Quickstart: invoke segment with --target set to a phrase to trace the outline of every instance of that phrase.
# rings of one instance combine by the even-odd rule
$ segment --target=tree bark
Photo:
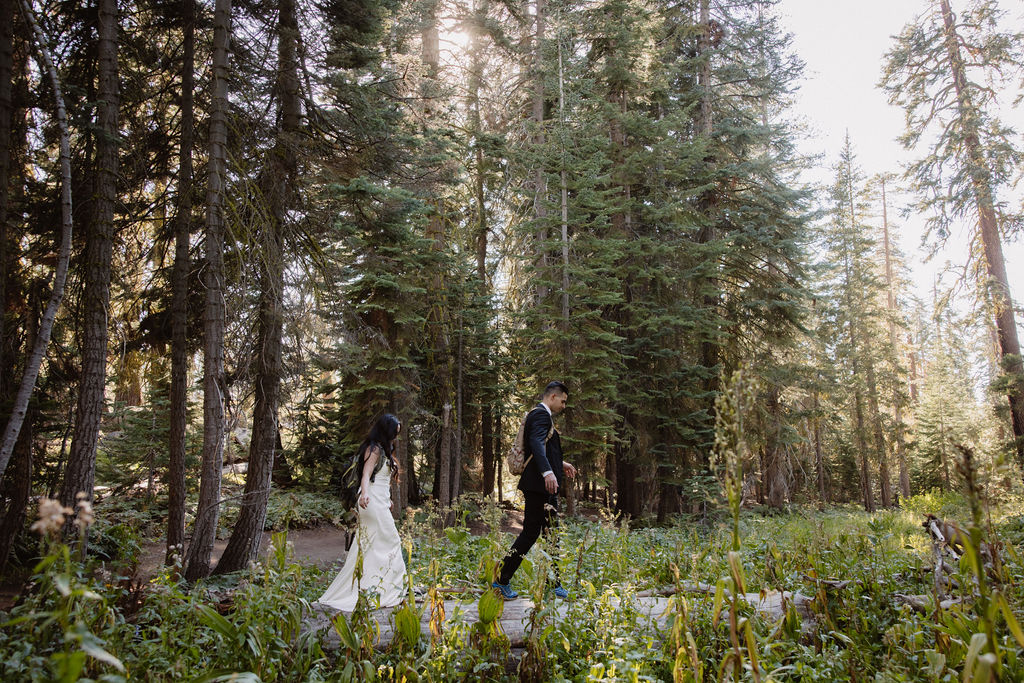
[[[114,234],[114,215],[117,198],[119,89],[118,84],[118,0],[98,0],[98,91],[94,210],[86,238],[81,338],[82,370],[71,447],[60,496],[61,503],[74,507],[76,495],[81,491],[92,499],[95,476],[96,453],[101,422],[105,411],[105,392],[111,269]]]
[[[914,337],[912,332],[908,332],[907,339],[909,350],[909,361],[910,365],[909,370],[910,399],[912,404],[916,404],[919,398],[918,381],[917,354],[917,349],[915,345]]]
[[[854,404],[855,446],[858,452],[860,463],[860,485],[863,504],[867,512],[874,512],[875,508],[870,473],[867,447],[864,436],[863,399],[860,389],[855,389]],[[855,382],[857,381],[855,368]]]
[[[878,400],[878,392],[874,362],[869,353],[866,364],[867,396],[875,449],[879,463],[880,494],[882,506],[888,508],[892,506],[891,478],[888,461],[888,454],[883,433]]]
[[[665,524],[671,514],[675,512],[676,492],[676,487],[669,481],[672,476],[672,468],[667,465],[659,464],[657,468],[659,484],[659,495],[657,513],[657,523],[661,525]]]
[[[2,2],[0,6],[0,401],[5,403],[13,392],[13,382],[16,350],[14,346],[15,335],[9,329],[10,320],[13,316],[11,301],[12,272],[16,264],[15,254],[19,252],[8,223],[10,196],[10,169],[13,144],[12,129],[14,109],[13,90],[15,5],[11,2]]]
[[[782,414],[779,391],[777,387],[772,386],[769,390],[766,403],[766,411],[771,424],[768,425],[769,437],[765,447],[765,483],[766,501],[769,506],[776,509],[782,509],[789,495],[788,484],[783,466],[784,448],[780,441]]]
[[[700,0],[699,13],[700,31],[698,37],[698,53],[701,57],[698,75],[698,87],[701,94],[698,126],[700,137],[710,141],[714,131],[712,90],[711,37],[710,0]],[[700,362],[706,375],[702,386],[706,396],[705,411],[712,417],[715,413],[715,400],[720,390],[719,373],[719,341],[713,338],[703,338],[700,343]],[[716,221],[713,211],[717,199],[714,190],[709,189],[702,193],[698,203],[704,222],[697,236],[697,244],[709,244],[717,238]],[[717,319],[720,297],[713,280],[709,278],[702,285],[707,288],[702,298],[702,303],[712,320]],[[701,463],[704,470],[710,465],[705,454]],[[709,155],[704,161],[709,166],[714,163],[714,157]]]
[[[186,560],[185,579],[193,581],[209,575],[212,550],[219,514],[227,390],[224,373],[224,341],[225,319],[224,284],[224,193],[227,133],[229,52],[231,28],[231,0],[216,0],[214,15],[213,70],[212,96],[209,129],[209,149],[206,224],[206,259],[202,280],[207,293],[204,320],[204,425],[202,466],[197,514]]]
[[[457,372],[456,386],[455,427],[453,434],[452,455],[451,490],[450,496],[453,503],[458,500],[462,490],[463,449],[465,437],[463,430],[464,403],[463,399],[464,383],[464,340],[462,306],[461,300],[458,319]]]
[[[639,516],[640,502],[637,495],[636,472],[636,467],[628,458],[620,441],[615,447],[615,483],[616,501],[615,508],[618,512],[635,518]]]
[[[895,285],[891,253],[890,236],[887,215],[886,179],[883,175],[881,180],[883,219],[883,235],[885,255],[885,265],[887,288],[887,304],[890,316],[889,325],[889,336],[893,354],[897,354],[898,342],[896,324],[897,309],[895,295]],[[897,460],[898,458],[900,492],[904,499],[910,498],[910,491],[909,470],[907,461],[905,431],[902,413],[904,398],[899,388],[899,381],[893,381],[893,408],[894,414]]]
[[[14,145],[12,126],[15,107],[13,93],[15,4],[8,2],[0,4],[0,405],[6,406],[13,397],[16,362],[15,358],[19,351],[18,337],[11,325],[17,317],[12,304],[14,299],[21,294],[22,286],[15,276],[18,248],[8,223],[10,194],[10,169]],[[23,525],[30,491],[31,475],[31,449],[35,412],[31,404],[12,454],[11,466],[0,479],[0,574],[3,573],[13,543]],[[38,325],[37,305],[33,301],[29,308],[34,314],[33,319],[25,321],[25,349],[32,349]]]
[[[564,347],[563,352],[566,368],[566,377],[571,364],[572,348],[569,334],[570,326],[570,302],[569,298],[570,278],[568,191],[566,149],[562,145],[562,162],[560,171],[561,237],[562,275],[562,330]],[[560,124],[565,127],[565,118],[564,67],[561,41],[559,41],[558,49],[559,65],[559,102]]]
[[[452,450],[451,417],[453,388],[450,343],[448,337],[448,319],[444,297],[447,286],[443,264],[438,263],[432,277],[431,290],[436,299],[432,304],[426,320],[431,331],[431,341],[430,360],[434,370],[438,394],[438,404],[441,410],[441,424],[435,479],[437,483],[433,492],[434,498],[441,506],[449,506],[452,501]],[[433,0],[425,9],[425,18],[422,36],[422,61],[426,68],[421,94],[424,104],[424,117],[428,127],[433,119],[433,102],[437,95],[437,83],[439,75],[439,36],[437,12],[437,1]],[[434,204],[428,224],[426,237],[431,242],[431,250],[441,256],[447,249],[447,237],[440,204],[436,197],[435,187],[431,184],[421,189],[426,200]]]
[[[452,503],[451,494],[451,440],[450,436],[451,428],[451,413],[452,407],[450,403],[442,404],[441,428],[439,437],[438,466],[437,490],[435,494],[435,501],[442,506],[448,506]]]
[[[195,0],[182,0],[182,21],[183,41],[181,111],[181,133],[177,195],[177,213],[175,219],[175,257],[172,275],[170,423],[169,432],[169,458],[167,480],[169,502],[166,562],[171,564],[173,555],[181,556],[184,545],[186,479],[185,475],[188,377],[187,323],[188,317],[188,278],[191,267],[190,256],[190,242],[192,219],[192,206],[194,127],[195,18],[196,14]]]
[[[994,202],[991,173],[980,142],[977,111],[968,91],[966,69],[960,50],[961,41],[957,33],[949,0],[939,0],[945,29],[945,43],[957,98],[959,122],[964,134],[964,144],[970,164],[969,171],[975,202],[978,212],[980,233],[989,279],[989,287],[999,339],[1004,371],[1010,378],[1008,396],[1016,451],[1019,464],[1024,468],[1024,372],[1012,298],[1010,291]]]
[[[264,177],[269,214],[262,246],[260,269],[261,288],[256,357],[255,403],[246,482],[238,520],[216,570],[218,574],[240,570],[256,559],[264,528],[277,442],[282,363],[284,264],[284,235],[288,213],[296,207],[297,142],[301,121],[301,111],[297,54],[299,31],[295,0],[279,0],[277,91],[280,126]]]
[[[858,338],[855,321],[850,317],[847,322],[850,342],[852,365],[852,375],[851,380],[854,385],[854,439],[860,463],[860,484],[862,499],[866,511],[873,512],[875,508],[874,504],[867,448],[864,436],[864,420],[863,397],[860,385],[860,376],[858,355],[859,349]],[[852,299],[850,291],[852,287],[849,259],[847,255],[846,270],[846,303],[848,312],[852,312]]]
[[[482,294],[490,293],[486,262],[488,242],[488,225],[485,198],[485,180],[486,162],[482,142],[483,130],[480,100],[484,68],[482,30],[489,14],[489,0],[483,0],[479,6],[474,6],[474,20],[471,27],[470,44],[469,112],[470,118],[470,127],[475,139],[475,171],[473,180],[475,221],[477,277]],[[480,408],[482,471],[481,491],[484,496],[489,496],[493,493],[495,482],[495,454],[493,442],[493,418],[492,401],[484,399]],[[485,382],[496,383],[488,348],[482,361],[486,369],[484,374]],[[486,387],[485,393],[490,394],[492,388]]]
[[[535,128],[533,143],[536,152],[534,178],[534,215],[537,222],[537,246],[536,265],[540,275],[536,292],[536,305],[540,308],[546,301],[549,293],[547,285],[543,283],[548,276],[548,253],[547,248],[548,232],[546,222],[547,217],[546,194],[547,190],[545,168],[542,162],[545,139],[544,128],[544,99],[545,95],[543,61],[543,49],[545,37],[546,5],[545,0],[534,0],[535,18],[535,28],[532,77],[533,96],[532,101],[532,117]]]
[[[814,412],[813,423],[813,443],[817,486],[821,502],[827,504],[829,500],[827,483],[821,439],[820,418],[820,401],[818,389],[815,387],[813,398],[813,408]]]
[[[503,479],[504,461],[502,447],[502,413],[500,408],[496,411],[495,418],[495,429],[494,433],[495,449],[497,455],[496,462],[496,473],[497,499],[499,503],[503,501]]]
[[[2,476],[2,503],[0,519],[0,575],[4,571],[13,544],[23,528],[30,498],[33,466],[32,459],[32,451],[35,421],[39,410],[30,402],[25,422],[19,435],[12,457],[11,466]],[[41,298],[43,297],[41,284],[33,287],[29,299],[29,318],[26,322],[26,335],[25,348],[34,347],[36,332],[39,326]]]

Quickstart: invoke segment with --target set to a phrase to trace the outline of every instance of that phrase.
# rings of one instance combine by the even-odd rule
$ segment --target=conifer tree
[[[280,0],[277,4],[277,64],[273,95],[277,102],[279,123],[274,145],[269,151],[261,180],[262,198],[266,205],[266,218],[260,240],[263,248],[259,261],[259,303],[255,354],[256,366],[253,425],[243,502],[238,520],[217,567],[217,573],[225,573],[242,569],[256,558],[263,531],[275,457],[284,457],[278,452],[279,434],[279,416],[282,375],[282,343],[284,320],[284,293],[285,244],[290,225],[289,216],[299,211],[297,182],[301,117],[298,58],[299,23],[297,3],[293,0]]]
[[[208,182],[206,200],[206,261],[204,265],[203,283],[206,289],[206,306],[204,316],[204,376],[203,383],[204,405],[202,471],[197,513],[185,562],[185,578],[193,581],[208,575],[219,513],[225,426],[225,404],[227,389],[224,373],[224,329],[225,325],[224,282],[225,192],[230,38],[231,34],[231,0],[217,0],[214,13],[213,74],[209,130]]]
[[[948,311],[936,310],[933,319],[934,330],[928,350],[928,369],[921,388],[920,401],[915,410],[915,452],[918,471],[918,490],[925,491],[932,487],[937,487],[944,491],[956,490],[957,443],[978,447],[984,421],[978,410],[969,371],[970,361],[965,352],[970,346],[961,326],[952,321]]]
[[[1007,394],[1018,462],[1024,467],[1024,370],[1012,298],[1002,248],[1002,234],[1014,232],[1022,219],[1002,204],[1001,195],[1018,174],[1023,157],[1013,131],[999,122],[994,113],[999,85],[1011,83],[1022,65],[1021,36],[1000,29],[1001,12],[993,0],[975,1],[957,16],[948,0],[931,0],[920,17],[906,26],[887,55],[881,86],[889,93],[890,102],[905,108],[907,128],[901,140],[906,149],[922,149],[924,155],[907,167],[906,174],[921,197],[919,208],[929,214],[929,234],[940,243],[948,236],[952,220],[966,219],[976,228],[974,233],[983,247],[990,296],[998,335],[1005,379],[1001,382]]]
[[[95,476],[96,451],[101,421],[106,409],[105,396],[111,268],[115,232],[114,219],[118,192],[119,120],[118,46],[120,26],[117,0],[100,0],[97,6],[97,58],[98,66],[96,151],[93,200],[90,209],[91,218],[86,234],[82,325],[81,329],[82,369],[71,448],[60,496],[61,503],[73,507],[78,493],[84,493],[92,499]]]
[[[893,425],[896,454],[897,458],[900,494],[906,499],[910,496],[910,477],[907,457],[906,428],[903,418],[903,412],[909,401],[906,383],[903,381],[904,371],[899,359],[900,344],[897,329],[905,327],[902,314],[897,304],[897,289],[898,285],[896,273],[897,251],[890,234],[887,188],[888,175],[882,175],[878,180],[881,197],[883,241],[882,246],[884,254],[889,343],[890,356],[887,360],[889,367],[889,383],[892,394],[891,405],[893,413]]]
[[[847,384],[853,450],[859,462],[861,498],[866,510],[872,511],[875,504],[872,481],[874,467],[877,463],[882,492],[891,491],[888,477],[887,452],[882,428],[877,377],[875,373],[884,345],[878,341],[885,338],[883,331],[884,312],[880,307],[882,287],[880,276],[872,266],[876,243],[865,220],[867,211],[862,195],[863,180],[857,167],[848,136],[836,168],[836,181],[832,191],[832,204],[828,227],[823,241],[827,251],[827,262],[832,264],[832,286],[828,294],[827,307],[835,353],[843,365],[843,382]],[[883,495],[883,505],[889,506],[892,500]]]
[[[181,0],[182,49],[181,84],[181,129],[175,222],[175,253],[172,278],[171,331],[171,364],[169,458],[167,478],[168,504],[167,561],[171,561],[173,553],[179,554],[184,545],[186,477],[185,466],[186,454],[188,359],[187,337],[188,319],[188,283],[191,266],[190,243],[192,216],[194,121],[194,89],[196,0]]]

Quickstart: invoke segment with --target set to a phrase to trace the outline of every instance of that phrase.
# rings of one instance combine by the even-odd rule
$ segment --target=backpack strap
[[[522,448],[525,449],[525,424],[531,414],[537,410],[546,410],[539,405],[532,409],[524,416],[521,428],[521,434],[523,434],[523,439],[521,443]],[[552,437],[556,431],[554,425],[552,415],[552,424],[544,440],[545,446]],[[533,458],[533,453],[523,462],[524,471],[525,468]]]

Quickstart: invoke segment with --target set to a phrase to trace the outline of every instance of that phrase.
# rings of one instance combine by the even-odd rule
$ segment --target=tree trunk
[[[494,439],[496,456],[496,475],[497,499],[499,503],[503,501],[503,480],[504,460],[502,446],[502,413],[500,408],[496,411],[495,418],[495,424]]]
[[[860,462],[860,485],[863,504],[867,512],[874,512],[875,508],[870,473],[867,447],[864,436],[863,399],[860,389],[855,389],[854,405],[855,444]]]
[[[963,133],[963,143],[969,160],[972,189],[978,212],[980,233],[989,279],[988,289],[995,309],[995,319],[998,332],[1004,370],[1010,378],[1008,396],[1016,451],[1019,464],[1024,468],[1024,372],[1012,298],[1010,291],[994,202],[991,172],[979,139],[978,123],[979,117],[967,87],[967,74],[960,50],[961,42],[955,28],[952,11],[948,0],[940,0],[946,36],[946,48],[958,101],[958,112]]]
[[[479,6],[474,6],[475,17],[471,27],[470,46],[469,112],[470,118],[470,127],[475,139],[474,159],[475,165],[473,181],[475,224],[477,277],[482,294],[486,295],[489,291],[486,261],[488,241],[488,225],[485,198],[485,159],[482,141],[483,130],[480,101],[484,67],[482,34],[489,12],[489,0],[483,0]],[[492,438],[493,432],[492,401],[484,398],[480,408],[482,471],[481,491],[484,496],[489,496],[493,493],[495,482],[495,452]],[[482,363],[485,367],[484,382],[495,383],[489,350],[485,350]],[[490,395],[491,387],[487,386],[483,392]]]
[[[56,313],[63,298],[71,251],[73,221],[72,214],[70,137],[65,105],[60,82],[45,36],[40,29],[28,0],[22,0],[22,8],[36,43],[40,71],[48,76],[54,91],[58,126],[60,133],[61,211],[62,228],[61,237],[50,300],[40,324],[38,336],[25,365],[20,385],[0,445],[0,477],[5,472],[28,409],[28,405],[51,334]]]
[[[280,424],[278,421],[275,437],[275,456],[273,462],[272,472],[271,476],[273,485],[279,488],[289,488],[294,482],[294,474],[290,465],[286,459],[277,455],[283,454],[283,444],[281,436]]]
[[[394,400],[394,408],[393,412],[403,423],[402,432],[397,442],[395,455],[400,469],[398,492],[393,511],[396,517],[400,516],[408,505],[420,503],[416,484],[415,473],[409,449],[412,417],[412,398],[407,390],[403,389],[396,393]]]
[[[464,381],[464,340],[462,306],[461,300],[458,318],[457,375],[456,386],[456,407],[455,428],[453,434],[452,455],[451,490],[450,496],[453,503],[458,500],[462,490],[463,448],[465,437],[463,431],[463,423],[464,403],[463,399]]]
[[[535,128],[533,143],[537,153],[534,162],[536,166],[534,174],[534,216],[537,222],[537,247],[536,266],[539,272],[539,276],[536,294],[536,304],[539,308],[546,302],[548,295],[548,287],[543,283],[548,276],[548,241],[546,194],[547,190],[545,170],[542,160],[545,140],[544,127],[544,100],[545,96],[543,58],[543,51],[545,36],[546,8],[545,0],[535,0],[535,29],[532,77],[533,92],[532,105],[532,117]]]
[[[118,75],[118,0],[98,0],[98,91],[94,210],[86,240],[81,338],[82,368],[71,448],[60,496],[61,502],[67,506],[74,506],[77,493],[84,492],[91,500],[94,486],[96,454],[101,421],[105,411],[105,391],[111,270],[114,233],[114,218],[117,189],[119,142],[118,114],[119,98]]]
[[[445,403],[442,407],[442,413],[441,428],[439,438],[437,490],[435,492],[435,499],[438,504],[445,507],[449,506],[452,502],[451,495],[451,440],[450,436],[451,428],[451,413],[452,407],[450,403]]]
[[[4,572],[12,548],[24,525],[31,494],[31,484],[33,467],[32,456],[34,425],[38,412],[34,405],[30,404],[11,459],[11,465],[4,474],[2,484],[3,505],[0,511],[0,575]]]
[[[765,481],[766,501],[769,506],[776,509],[782,509],[789,495],[788,484],[783,465],[784,449],[780,439],[782,424],[782,409],[778,388],[773,386],[769,390],[766,403],[767,418],[772,422],[768,425],[769,438],[765,446],[765,468],[764,477]]]
[[[496,462],[493,439],[493,427],[494,419],[491,413],[491,405],[487,403],[481,407],[480,417],[482,446],[482,485],[481,492],[485,497],[489,497],[493,494],[495,485],[495,468]]]
[[[563,344],[562,352],[563,364],[563,376],[568,377],[573,369],[572,338],[570,331],[570,312],[569,227],[567,166],[564,144],[561,149],[562,159],[560,171],[561,245],[561,269],[562,273],[561,298],[561,332]],[[559,70],[559,110],[560,126],[565,127],[565,114],[564,69],[561,40],[559,40],[558,50]],[[576,516],[576,480],[569,480],[567,484],[567,515]],[[566,415],[566,432],[570,433],[569,424],[569,415]]]
[[[640,503],[637,494],[636,471],[635,464],[629,460],[620,442],[615,448],[615,473],[616,511],[635,518],[639,517]]]
[[[813,411],[814,415],[812,419],[813,440],[815,467],[817,486],[821,502],[827,504],[829,500],[823,452],[821,440],[820,417],[820,401],[818,389],[816,387],[813,393]]]
[[[672,476],[672,468],[664,464],[659,464],[657,468],[659,485],[659,496],[657,512],[657,522],[660,526],[666,523],[669,516],[675,512],[676,489],[674,485],[669,482]]]
[[[891,477],[889,470],[888,455],[883,432],[879,407],[877,385],[874,362],[869,353],[866,365],[867,395],[875,449],[879,463],[880,494],[882,506],[888,508],[892,506]]]
[[[439,436],[435,474],[436,485],[433,492],[434,499],[443,507],[452,503],[452,450],[451,417],[453,388],[452,383],[452,363],[448,333],[448,316],[444,304],[444,293],[448,288],[443,265],[439,263],[435,267],[430,290],[435,298],[427,317],[427,323],[430,330],[432,347],[429,353],[436,380],[441,417],[441,428]],[[425,18],[422,36],[422,61],[426,69],[421,94],[424,104],[424,123],[429,127],[433,118],[433,102],[437,95],[437,83],[439,75],[439,37],[437,13],[437,0],[425,8]],[[441,256],[447,249],[447,237],[440,204],[436,197],[435,187],[431,185],[421,188],[424,198],[434,204],[427,227],[426,237],[431,242],[431,250]]]
[[[30,498],[33,467],[32,460],[32,451],[35,421],[38,411],[30,402],[24,424],[18,438],[12,457],[11,466],[2,477],[0,517],[0,575],[2,575],[14,543],[23,528]],[[29,314],[26,323],[26,333],[25,348],[33,348],[36,334],[39,324],[41,300],[43,295],[41,283],[33,287],[29,299]]]
[[[868,457],[868,451],[864,436],[863,396],[860,386],[859,364],[857,356],[859,352],[856,330],[856,326],[853,320],[849,318],[848,325],[852,362],[852,375],[851,380],[854,385],[854,442],[860,462],[860,485],[862,498],[866,511],[873,512],[875,508],[874,504]],[[847,307],[850,311],[852,305],[849,294],[850,283],[849,267],[847,263]]]
[[[909,351],[909,361],[910,365],[909,369],[910,399],[912,404],[916,404],[919,398],[918,387],[917,350],[915,345],[913,333],[908,331],[907,340]]]
[[[185,577],[189,582],[209,575],[212,549],[218,522],[223,456],[227,389],[224,374],[224,341],[225,319],[224,284],[224,192],[227,134],[229,53],[231,26],[231,0],[216,0],[214,15],[213,72],[212,95],[209,129],[209,148],[206,226],[206,259],[202,280],[207,293],[204,320],[204,425],[202,467],[197,514],[186,560]]]
[[[698,52],[701,56],[698,77],[698,86],[700,93],[699,136],[709,141],[713,138],[714,126],[712,100],[711,25],[709,0],[700,0],[699,12],[700,32],[698,36]],[[705,411],[712,417],[715,413],[715,400],[719,392],[719,341],[713,338],[704,338],[700,344],[700,363],[705,373],[703,388],[706,396]],[[704,222],[697,236],[698,244],[709,244],[717,238],[716,218],[713,214],[717,199],[714,190],[709,189],[702,193],[698,203]],[[720,298],[713,279],[709,278],[703,285],[706,289],[701,302],[713,321],[717,317]],[[705,454],[700,465],[704,470],[710,465]],[[714,157],[710,155],[704,159],[708,166],[714,164]]]
[[[14,394],[15,358],[18,352],[18,335],[9,327],[16,317],[12,304],[13,299],[20,294],[21,286],[15,279],[17,244],[12,237],[8,222],[10,195],[10,167],[14,144],[12,130],[14,107],[13,90],[15,5],[9,1],[0,4],[0,405],[6,406]],[[31,476],[31,446],[35,414],[31,404],[12,454],[11,467],[0,478],[0,575],[4,571],[12,545],[23,525],[30,492]],[[25,321],[25,349],[31,350],[38,325],[37,305],[33,302],[30,307],[34,319]]]
[[[570,335],[570,307],[569,290],[570,286],[569,231],[567,163],[565,156],[566,151],[563,144],[562,151],[562,162],[560,171],[561,237],[562,273],[562,331],[564,347],[563,351],[564,361],[566,368],[564,376],[568,376],[568,372],[572,365],[572,343]],[[564,68],[561,41],[559,41],[559,101],[560,123],[564,128],[565,120]]]
[[[15,283],[11,281],[16,264],[17,244],[12,237],[8,221],[10,198],[10,170],[13,145],[12,128],[14,109],[13,89],[15,4],[11,2],[2,2],[0,6],[0,402],[6,403],[13,392],[13,383],[16,349],[15,335],[8,327],[13,316],[10,287]]]
[[[261,285],[256,356],[256,373],[253,425],[245,487],[238,520],[216,570],[218,574],[240,570],[256,559],[263,533],[271,484],[279,424],[278,417],[282,371],[282,345],[284,314],[284,236],[288,214],[296,208],[297,145],[301,119],[297,46],[299,31],[295,0],[279,0],[277,92],[280,127],[265,173],[264,182],[269,215],[262,244],[263,257],[260,261]]]
[[[859,273],[859,256],[851,255],[848,246],[844,251],[844,295],[847,318],[852,375],[851,380],[854,386],[854,409],[855,443],[860,462],[860,487],[865,510],[872,513],[875,509],[871,480],[868,452],[865,436],[864,398],[861,386],[860,359],[861,347],[859,343],[858,324],[855,318],[860,307],[855,307],[853,299],[854,275]],[[853,181],[854,170],[851,163],[849,170],[846,199],[849,203],[849,218],[851,231],[857,231],[857,226],[855,217],[856,209]]]
[[[890,317],[889,324],[889,336],[892,353],[896,355],[898,342],[896,328],[896,317],[898,313],[895,298],[895,285],[893,271],[887,210],[886,181],[884,175],[881,180],[883,219],[883,233],[885,256],[885,265],[887,288],[887,305]],[[906,453],[905,428],[902,415],[903,397],[900,391],[898,382],[894,382],[893,399],[897,460],[898,458],[900,492],[904,500],[910,497],[910,491],[909,472]]]
[[[940,411],[939,418],[939,457],[943,480],[941,490],[944,492],[950,491],[951,487],[949,463],[949,458],[946,451],[947,439],[943,414]]]
[[[187,327],[188,311],[188,278],[191,267],[190,256],[190,242],[192,219],[192,189],[193,173],[192,154],[194,143],[194,109],[193,104],[195,53],[195,0],[182,0],[183,47],[181,109],[181,134],[177,196],[177,213],[175,219],[175,257],[172,275],[170,425],[169,434],[169,457],[167,479],[169,501],[166,562],[171,564],[173,555],[181,556],[184,545],[186,479],[185,475],[188,377]]]

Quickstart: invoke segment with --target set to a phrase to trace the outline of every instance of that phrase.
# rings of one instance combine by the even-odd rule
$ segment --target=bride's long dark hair
[[[401,424],[397,417],[389,413],[385,413],[376,419],[367,436],[362,443],[359,450],[361,458],[365,458],[366,453],[372,444],[377,444],[381,446],[384,453],[387,457],[392,476],[398,477],[399,471],[397,460],[394,454],[395,446],[395,440],[399,432]]]

